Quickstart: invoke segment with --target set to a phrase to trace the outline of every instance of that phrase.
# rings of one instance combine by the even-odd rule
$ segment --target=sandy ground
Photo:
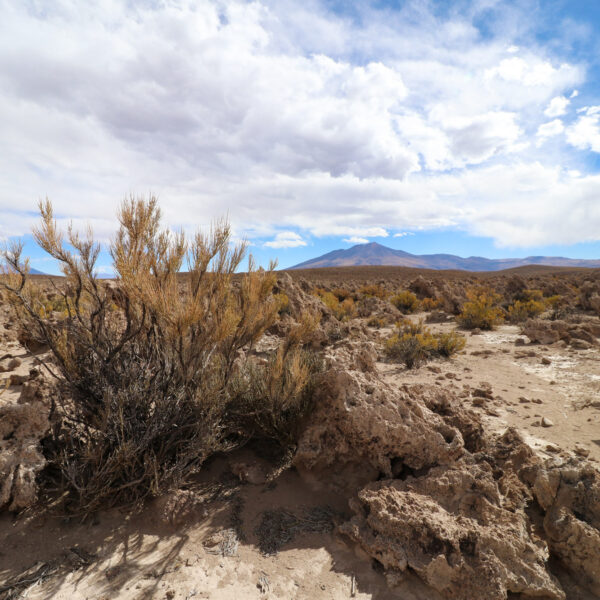
[[[600,348],[594,347],[588,350],[574,350],[563,347],[560,343],[549,346],[529,344],[522,346],[514,345],[517,338],[528,339],[521,335],[519,326],[503,325],[492,331],[474,335],[466,333],[467,346],[461,354],[452,359],[432,362],[418,369],[410,370],[385,362],[378,363],[378,367],[387,382],[397,386],[407,383],[433,383],[453,390],[464,397],[466,402],[485,417],[487,425],[495,430],[504,430],[508,424],[519,429],[533,446],[547,454],[572,451],[589,453],[589,459],[600,464]],[[454,323],[429,326],[436,331],[457,329]],[[473,397],[473,391],[490,389],[492,398]],[[553,423],[548,427],[542,426],[542,417]]]
[[[344,599],[348,598],[422,600],[428,598],[426,588],[408,575],[405,583],[393,591],[387,587],[384,575],[334,531],[300,532],[273,554],[262,553],[259,529],[267,511],[285,510],[300,518],[308,511],[329,510],[333,523],[350,515],[344,499],[323,490],[312,490],[295,471],[287,471],[273,483],[257,485],[242,483],[231,475],[232,467],[249,456],[240,454],[214,460],[193,489],[158,500],[134,516],[118,510],[105,511],[91,522],[45,517],[37,518],[0,513],[0,592],[5,581],[27,569],[47,568],[49,576],[17,596],[33,600],[186,599]],[[513,424],[530,438],[532,444],[547,454],[576,451],[589,453],[590,459],[600,464],[600,349],[575,351],[557,346],[514,345],[519,336],[519,327],[501,326],[497,331],[468,336],[465,351],[451,360],[435,361],[412,371],[383,361],[377,365],[386,380],[394,385],[429,382],[455,390],[484,416],[489,427],[499,430]],[[37,362],[15,342],[0,341],[0,362],[7,354],[21,363],[9,373],[0,373],[0,381],[10,375],[27,375]],[[21,386],[10,386],[0,397],[0,402],[17,402]],[[484,399],[472,393],[476,389],[491,390]],[[433,325],[432,329],[452,329],[454,324]],[[540,426],[543,416],[553,422],[549,428]],[[276,517],[270,523],[277,538]]]

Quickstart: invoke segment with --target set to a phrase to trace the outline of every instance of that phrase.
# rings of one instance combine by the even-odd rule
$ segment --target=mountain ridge
[[[372,242],[365,244],[358,244],[347,249],[334,250],[323,255],[298,264],[288,269],[301,269],[352,266],[398,266],[440,270],[489,271],[496,271],[523,266],[531,265],[600,268],[600,259],[574,259],[563,257],[531,256],[520,258],[511,258],[491,259],[477,256],[463,257],[443,253],[419,255],[409,253],[405,251],[390,248],[376,242]]]

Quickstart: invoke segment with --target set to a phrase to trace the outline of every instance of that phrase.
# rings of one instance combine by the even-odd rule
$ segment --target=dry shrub
[[[67,281],[61,293],[68,315],[57,324],[49,321],[28,279],[28,264],[21,257],[23,247],[15,243],[5,254],[10,272],[2,282],[23,326],[34,339],[50,347],[57,383],[55,428],[47,446],[52,469],[47,473],[68,508],[85,514],[107,505],[130,503],[161,493],[187,480],[213,452],[230,449],[249,438],[243,423],[234,422],[240,377],[252,378],[254,366],[243,358],[244,350],[252,346],[276,319],[282,303],[273,297],[274,264],[268,270],[256,269],[251,258],[238,286],[231,279],[245,257],[245,244],[230,247],[230,231],[226,222],[218,222],[207,235],[198,233],[189,243],[183,234],[160,229],[160,212],[155,199],[124,201],[119,212],[120,228],[111,248],[117,280],[108,284],[96,278],[95,267],[100,249],[90,231],[82,238],[69,227],[67,238],[69,250],[54,220],[50,202],[40,204],[42,223],[33,233],[40,246],[59,262]],[[261,376],[274,387],[260,397],[271,402],[264,410],[271,415],[306,393],[311,379],[306,357],[299,351],[302,335],[296,331],[272,362],[262,368]],[[186,259],[189,272],[180,273]],[[286,417],[276,427],[285,428]]]
[[[422,320],[416,323],[406,322],[398,324],[397,329],[384,343],[384,353],[390,358],[404,363],[407,368],[417,367],[424,362],[436,357],[449,357],[464,348],[466,343],[464,336],[454,331],[447,333],[434,333],[424,325]]]
[[[487,288],[472,288],[466,292],[468,300],[463,305],[460,313],[457,317],[457,322],[462,326],[468,329],[481,328],[479,329],[490,330],[504,321],[504,314],[499,305],[502,296]]]
[[[508,307],[508,317],[511,323],[521,323],[531,318],[534,318],[545,311],[547,305],[545,301],[541,300],[530,299],[528,300],[516,300],[512,305]]]
[[[376,284],[368,284],[363,286],[358,290],[360,295],[367,297],[375,297],[384,300],[388,297],[388,293],[386,289],[380,285]]]
[[[385,327],[388,323],[388,319],[386,317],[382,316],[371,316],[367,322],[367,325],[374,328],[381,328]]]
[[[421,302],[421,309],[427,312],[438,309],[442,305],[442,301],[439,299],[429,297],[425,297]]]
[[[409,314],[413,313],[417,311],[419,307],[419,301],[416,295],[412,292],[407,290],[403,290],[393,296],[390,301],[395,307],[404,313]]]
[[[356,315],[356,307],[353,299],[349,297],[340,302],[337,296],[332,292],[327,291],[321,288],[316,288],[314,292],[331,311],[338,321],[346,321],[352,318]]]
[[[332,292],[337,298],[340,302],[342,302],[347,299],[352,297],[352,293],[348,290],[344,288],[339,288],[339,287],[331,290],[331,294]]]
[[[564,319],[568,313],[569,305],[568,299],[563,296],[559,295],[552,295],[546,299],[546,304],[550,311],[550,319],[555,320]]]

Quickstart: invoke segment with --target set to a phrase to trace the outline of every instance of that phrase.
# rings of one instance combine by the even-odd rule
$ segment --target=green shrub
[[[406,368],[413,368],[432,358],[443,356],[448,357],[463,349],[466,343],[464,337],[456,332],[442,333],[434,333],[420,322],[416,323],[402,323],[397,329],[384,343],[384,352],[390,359],[405,363]]]
[[[499,295],[487,288],[473,288],[467,291],[467,300],[463,305],[460,313],[457,317],[457,322],[464,327],[468,329],[481,328],[479,329],[490,330],[504,321],[504,313],[498,305],[501,299]]]
[[[391,302],[396,308],[400,310],[404,313],[413,313],[417,310],[419,306],[419,302],[417,297],[414,293],[407,290],[405,290],[396,294],[391,298]]]
[[[449,357],[465,348],[466,342],[464,336],[455,331],[445,333],[437,334],[438,342],[437,350],[440,355],[444,357]]]

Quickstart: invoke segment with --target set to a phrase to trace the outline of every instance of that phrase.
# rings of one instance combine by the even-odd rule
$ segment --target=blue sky
[[[168,226],[192,232],[227,214],[236,238],[247,238],[260,264],[277,257],[282,268],[338,248],[373,241],[419,254],[442,252],[493,257],[556,255],[584,258],[600,258],[600,3],[584,1],[541,0],[379,1],[289,0],[124,2],[105,0],[93,3],[0,0],[0,238],[23,237],[34,267],[52,273],[57,267],[34,246],[28,233],[35,222],[37,200],[50,197],[61,224],[92,225],[99,239],[107,242],[116,228],[115,211],[124,196],[157,194]],[[107,272],[111,261],[103,252],[99,266]]]

